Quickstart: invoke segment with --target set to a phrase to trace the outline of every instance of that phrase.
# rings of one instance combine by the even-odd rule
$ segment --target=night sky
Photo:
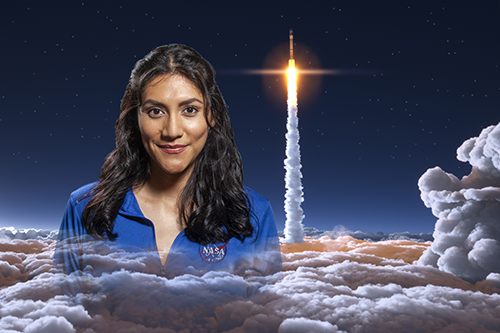
[[[170,2],[166,1],[120,2],[82,1],[61,2],[31,1],[9,1],[0,12],[1,71],[0,90],[0,227],[57,229],[59,225],[69,194],[81,185],[97,180],[103,160],[114,147],[114,124],[119,112],[119,105],[134,63],[158,45],[180,43],[193,47],[212,63],[217,73],[217,82],[228,105],[238,146],[243,158],[246,184],[271,200],[279,231],[284,227],[284,171],[286,118],[286,81],[284,75],[248,75],[246,71],[254,69],[286,69],[288,32],[293,27],[297,68],[342,70],[343,75],[300,76],[298,95],[304,193],[305,226],[326,230],[342,225],[349,230],[373,232],[432,232],[436,219],[420,200],[417,180],[429,168],[438,166],[460,178],[470,172],[470,166],[456,160],[456,149],[468,138],[478,136],[481,130],[500,121],[500,90],[500,1],[381,1],[269,2]]]

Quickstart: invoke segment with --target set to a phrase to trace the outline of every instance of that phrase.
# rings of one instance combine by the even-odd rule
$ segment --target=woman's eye
[[[193,115],[197,113],[198,111],[198,109],[194,107],[190,106],[189,106],[184,109],[184,113],[188,114],[189,115]]]
[[[153,117],[162,115],[162,110],[155,108],[148,110],[148,115],[149,115]]]

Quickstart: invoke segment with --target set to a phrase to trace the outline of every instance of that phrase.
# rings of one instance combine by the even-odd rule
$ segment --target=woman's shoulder
[[[269,205],[269,200],[264,197],[254,190],[250,188],[246,187],[244,187],[244,189],[247,195],[251,205],[263,206],[268,205]]]
[[[262,221],[266,220],[270,217],[274,222],[274,216],[271,205],[269,200],[264,197],[257,192],[249,188],[244,187],[248,197],[250,205],[252,211],[254,216],[258,218],[256,219],[261,222],[258,223],[263,223]]]
[[[81,197],[91,192],[91,191],[98,183],[99,182],[94,182],[82,186],[75,190],[70,194],[70,200],[76,203]]]

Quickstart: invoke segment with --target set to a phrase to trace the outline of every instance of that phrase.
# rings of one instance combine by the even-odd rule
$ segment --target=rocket
[[[290,70],[292,67],[295,72],[295,61],[293,57],[293,31],[294,30],[290,29],[289,34],[290,51],[289,68]],[[295,76],[295,74],[292,75]]]

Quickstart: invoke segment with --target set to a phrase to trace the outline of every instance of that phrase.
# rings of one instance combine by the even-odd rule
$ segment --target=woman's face
[[[194,167],[194,162],[206,143],[209,129],[205,115],[204,99],[201,93],[188,79],[180,75],[162,75],[151,81],[146,87],[142,96],[142,103],[138,111],[138,122],[143,144],[150,158],[152,172],[158,171],[166,175],[190,175]]]

